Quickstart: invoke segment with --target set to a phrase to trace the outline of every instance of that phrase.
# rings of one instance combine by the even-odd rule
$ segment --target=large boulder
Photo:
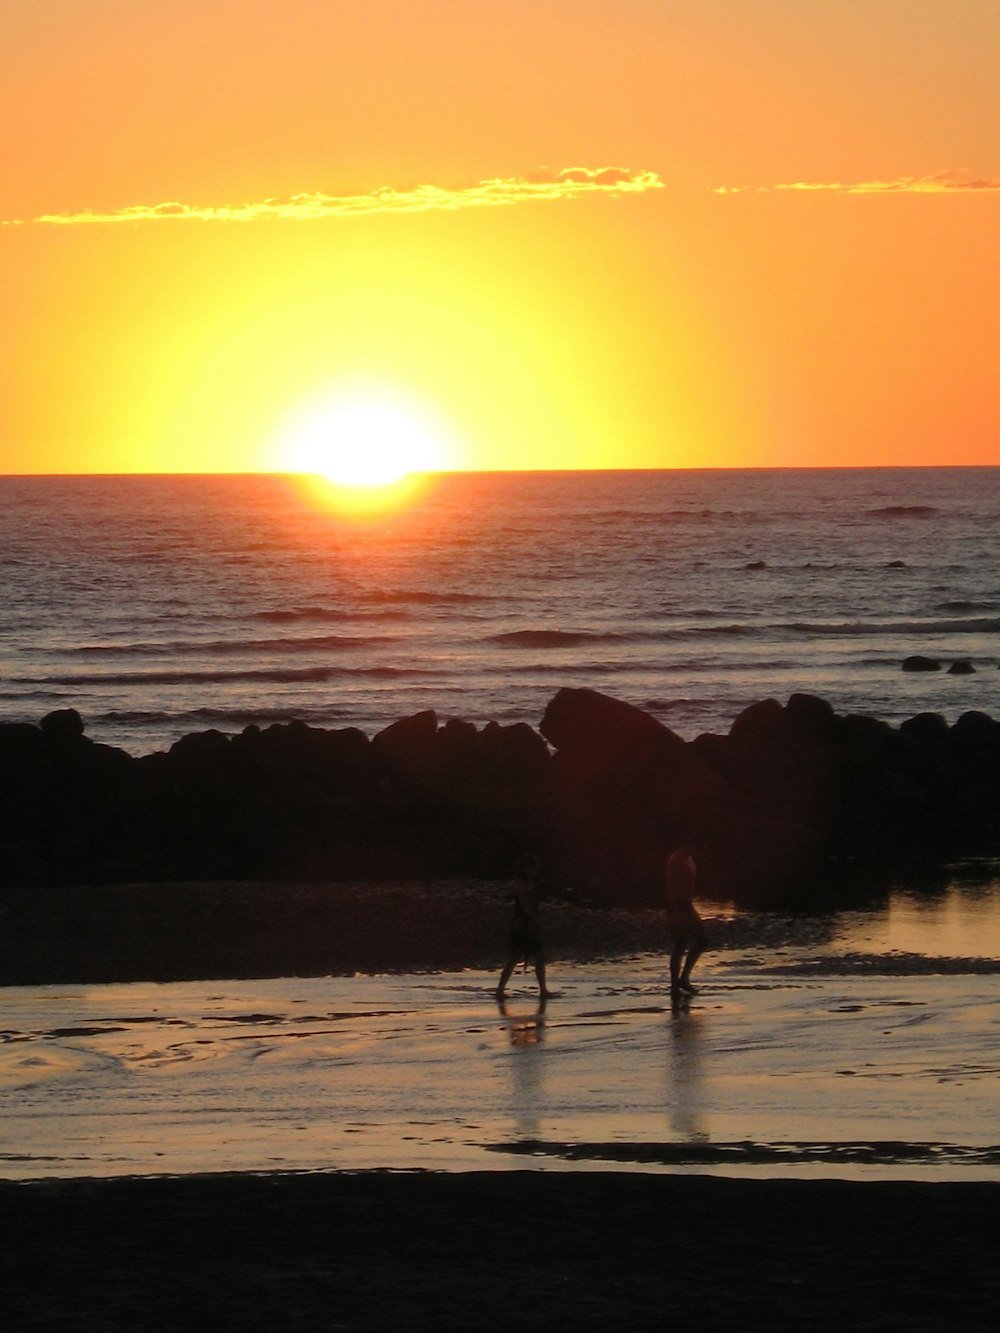
[[[725,779],[707,765],[681,738],[638,708],[589,689],[561,689],[546,710],[539,730],[554,747],[549,855],[561,874],[596,903],[658,903],[662,897],[662,873],[666,854],[684,838],[700,834],[711,841],[735,816],[731,792]],[[718,891],[719,879],[706,858],[703,886],[707,892]]]
[[[83,720],[79,712],[73,708],[54,710],[40,720],[39,727],[43,735],[50,739],[55,740],[75,741],[83,737],[85,729]]]

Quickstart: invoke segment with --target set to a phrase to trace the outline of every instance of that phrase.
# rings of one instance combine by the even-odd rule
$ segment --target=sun
[[[292,415],[281,435],[277,448],[280,470],[316,475],[339,487],[367,489],[393,487],[412,474],[443,470],[447,463],[444,431],[431,421],[429,414],[413,404],[388,396],[381,398],[337,399],[311,404]]]

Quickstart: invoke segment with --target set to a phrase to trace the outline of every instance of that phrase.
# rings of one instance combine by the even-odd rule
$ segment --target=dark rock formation
[[[558,875],[598,903],[658,901],[665,855],[682,837],[726,827],[737,814],[728,781],[673,732],[637,708],[588,689],[560,689],[545,711],[540,730],[556,751],[552,761],[551,802],[545,822],[549,857]]]
[[[232,737],[213,730],[185,736],[167,751],[137,758],[92,741],[61,717],[56,724],[0,726],[0,884],[64,884],[225,879],[315,880],[501,876],[510,872],[525,844],[532,840],[550,765],[546,742],[528,725],[475,727],[455,722],[440,728],[432,712],[395,723],[372,741],[355,729],[327,731],[296,723],[248,729]]]
[[[906,657],[902,663],[902,671],[907,672],[934,672],[942,670],[942,663],[936,659],[917,654]]]
[[[824,700],[804,695],[754,704],[737,718],[727,736],[706,735],[688,743],[638,708],[588,689],[563,689],[552,698],[538,731],[526,725],[477,727],[455,719],[441,725],[433,711],[402,719],[371,739],[355,729],[328,731],[293,723],[227,735],[213,730],[186,736],[166,751],[137,758],[89,739],[73,709],[51,714],[39,725],[0,725],[0,887],[200,881],[322,882],[506,877],[528,848],[542,852],[553,884],[597,905],[660,903],[663,858],[684,837],[701,839],[701,891],[752,906],[803,901],[825,884],[836,898],[872,866],[885,875],[903,863],[927,866],[954,855],[995,854],[1000,848],[1000,724],[981,712],[966,713],[952,726],[937,714],[918,714],[897,728],[865,716],[837,716]]]

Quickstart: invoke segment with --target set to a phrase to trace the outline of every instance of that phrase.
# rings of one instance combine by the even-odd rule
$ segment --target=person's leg
[[[553,994],[547,989],[546,978],[546,966],[544,954],[540,949],[535,955],[535,972],[539,987],[540,996],[543,1000],[548,998]]]
[[[510,977],[518,961],[515,957],[509,957],[503,967],[495,994],[498,1000],[502,1000],[504,996],[505,990]]]
[[[671,939],[672,945],[669,964],[670,968],[671,991],[676,994],[680,984],[680,971],[682,962],[687,946],[687,935],[684,922],[675,918],[670,921]]]
[[[694,993],[694,988],[690,982],[690,974],[695,964],[704,951],[707,945],[707,936],[700,918],[695,912],[694,927],[691,932],[683,968],[680,973],[678,984],[680,988],[688,993]]]
[[[680,976],[677,984],[679,989],[689,994],[697,993],[690,981],[691,970],[703,951],[703,947],[694,943],[688,950]]]

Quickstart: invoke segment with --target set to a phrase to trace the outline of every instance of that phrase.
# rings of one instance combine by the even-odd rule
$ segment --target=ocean
[[[538,724],[549,699],[562,686],[590,686],[645,708],[683,737],[726,732],[743,707],[803,690],[827,698],[838,712],[859,712],[895,723],[926,710],[954,720],[968,709],[1000,714],[1000,546],[1000,468],[443,474],[397,511],[349,517],[322,503],[301,479],[278,475],[0,477],[0,564],[5,585],[0,620],[0,721],[36,721],[55,708],[77,708],[92,739],[140,754],[165,749],[187,732],[301,720],[320,727],[358,727],[371,736],[396,719],[425,709],[471,721]],[[937,672],[904,673],[902,660],[916,653],[940,662]]]

